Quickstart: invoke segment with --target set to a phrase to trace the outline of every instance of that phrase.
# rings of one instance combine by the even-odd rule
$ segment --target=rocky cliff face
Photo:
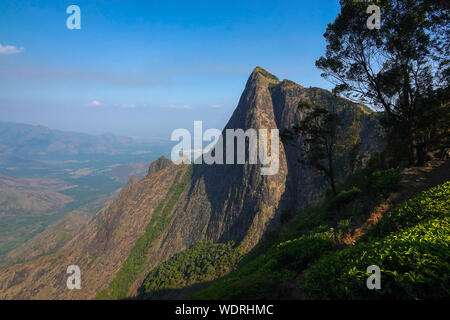
[[[151,257],[148,262],[148,269],[152,268],[172,255],[200,241],[226,242],[232,240],[239,244],[244,253],[253,248],[261,238],[271,223],[276,223],[281,212],[285,210],[295,211],[321,198],[326,188],[325,180],[298,162],[299,154],[297,149],[280,143],[279,170],[275,175],[264,176],[260,174],[261,165],[194,165],[192,181],[187,198],[180,200],[174,212],[173,221],[159,243],[153,247]],[[366,107],[355,104],[347,100],[334,97],[330,92],[319,88],[305,88],[289,80],[281,81],[258,66],[251,75],[237,107],[224,129],[277,129],[281,132],[302,120],[305,115],[297,107],[300,101],[307,101],[331,108],[333,105],[350,127],[353,113],[359,114],[361,119],[361,155],[367,154],[378,149],[381,142],[381,131],[374,116]],[[133,289],[130,294],[136,293]]]
[[[0,298],[93,298],[103,289],[113,290],[114,285],[107,286],[117,275],[135,244],[137,239],[154,226],[148,225],[158,204],[168,211],[163,229],[147,248],[144,268],[130,280],[126,296],[134,296],[148,271],[178,252],[200,241],[208,240],[216,242],[235,241],[245,253],[255,246],[272,223],[276,223],[281,211],[299,209],[320,198],[326,188],[324,180],[298,162],[299,151],[280,142],[278,174],[261,176],[261,164],[225,165],[175,165],[161,158],[151,164],[147,178],[140,181],[133,179],[128,182],[116,199],[96,215],[77,237],[56,253],[22,265],[16,265],[0,273]],[[258,66],[250,76],[238,105],[224,129],[278,129],[282,131],[299,122],[305,115],[296,107],[300,101],[307,101],[329,107],[335,106],[349,127],[351,115],[358,114],[361,120],[360,136],[362,141],[361,154],[367,154],[379,147],[381,139],[380,131],[373,114],[364,107],[343,99],[336,98],[328,91],[317,88],[305,88],[288,80],[281,81]],[[78,264],[82,270],[84,286],[82,290],[65,291],[66,267],[72,264]],[[176,202],[167,198],[169,189],[177,175],[185,174],[189,168],[192,172],[189,182],[176,198]]]

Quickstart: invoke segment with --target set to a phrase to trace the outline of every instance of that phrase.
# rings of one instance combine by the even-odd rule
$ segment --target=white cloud
[[[175,109],[192,109],[192,106],[188,105],[176,105],[170,104],[172,105],[167,105],[166,108]]]
[[[95,107],[97,106],[101,106],[104,104],[97,100],[92,100],[91,102],[87,104],[87,106],[91,106]]]
[[[5,55],[10,54],[14,54],[19,53],[25,49],[23,48],[19,48],[11,45],[7,45],[3,46],[4,45],[0,44],[0,55],[3,54]]]
[[[221,105],[217,104],[214,104],[210,106],[213,108],[221,108]]]

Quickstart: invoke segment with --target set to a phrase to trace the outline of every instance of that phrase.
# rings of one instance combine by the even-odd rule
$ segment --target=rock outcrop
[[[150,164],[147,176],[149,176],[169,166],[174,164],[173,162],[163,156],[161,156]]]

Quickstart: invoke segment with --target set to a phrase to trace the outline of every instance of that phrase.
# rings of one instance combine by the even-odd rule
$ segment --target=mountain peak
[[[262,79],[260,78],[267,80],[271,83],[277,84],[280,82],[278,78],[274,75],[259,66],[257,66],[253,71],[250,77],[250,79],[258,79],[256,78]]]
[[[173,162],[163,156],[161,156],[156,160],[154,161],[150,164],[147,176],[148,176],[173,164]]]

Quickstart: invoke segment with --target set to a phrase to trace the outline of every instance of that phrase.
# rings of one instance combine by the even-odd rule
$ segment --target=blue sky
[[[2,0],[0,6],[0,120],[46,125],[52,128],[99,134],[106,132],[129,136],[169,138],[174,128],[191,128],[194,120],[204,120],[204,127],[222,128],[236,106],[248,77],[255,66],[261,66],[279,77],[295,81],[305,86],[332,87],[329,83],[320,77],[320,71],[315,68],[314,61],[326,51],[323,35],[328,23],[333,21],[339,10],[338,1],[236,1],[232,0],[212,1],[24,1]],[[66,28],[67,8],[72,3],[81,8],[81,30],[70,30]]]

